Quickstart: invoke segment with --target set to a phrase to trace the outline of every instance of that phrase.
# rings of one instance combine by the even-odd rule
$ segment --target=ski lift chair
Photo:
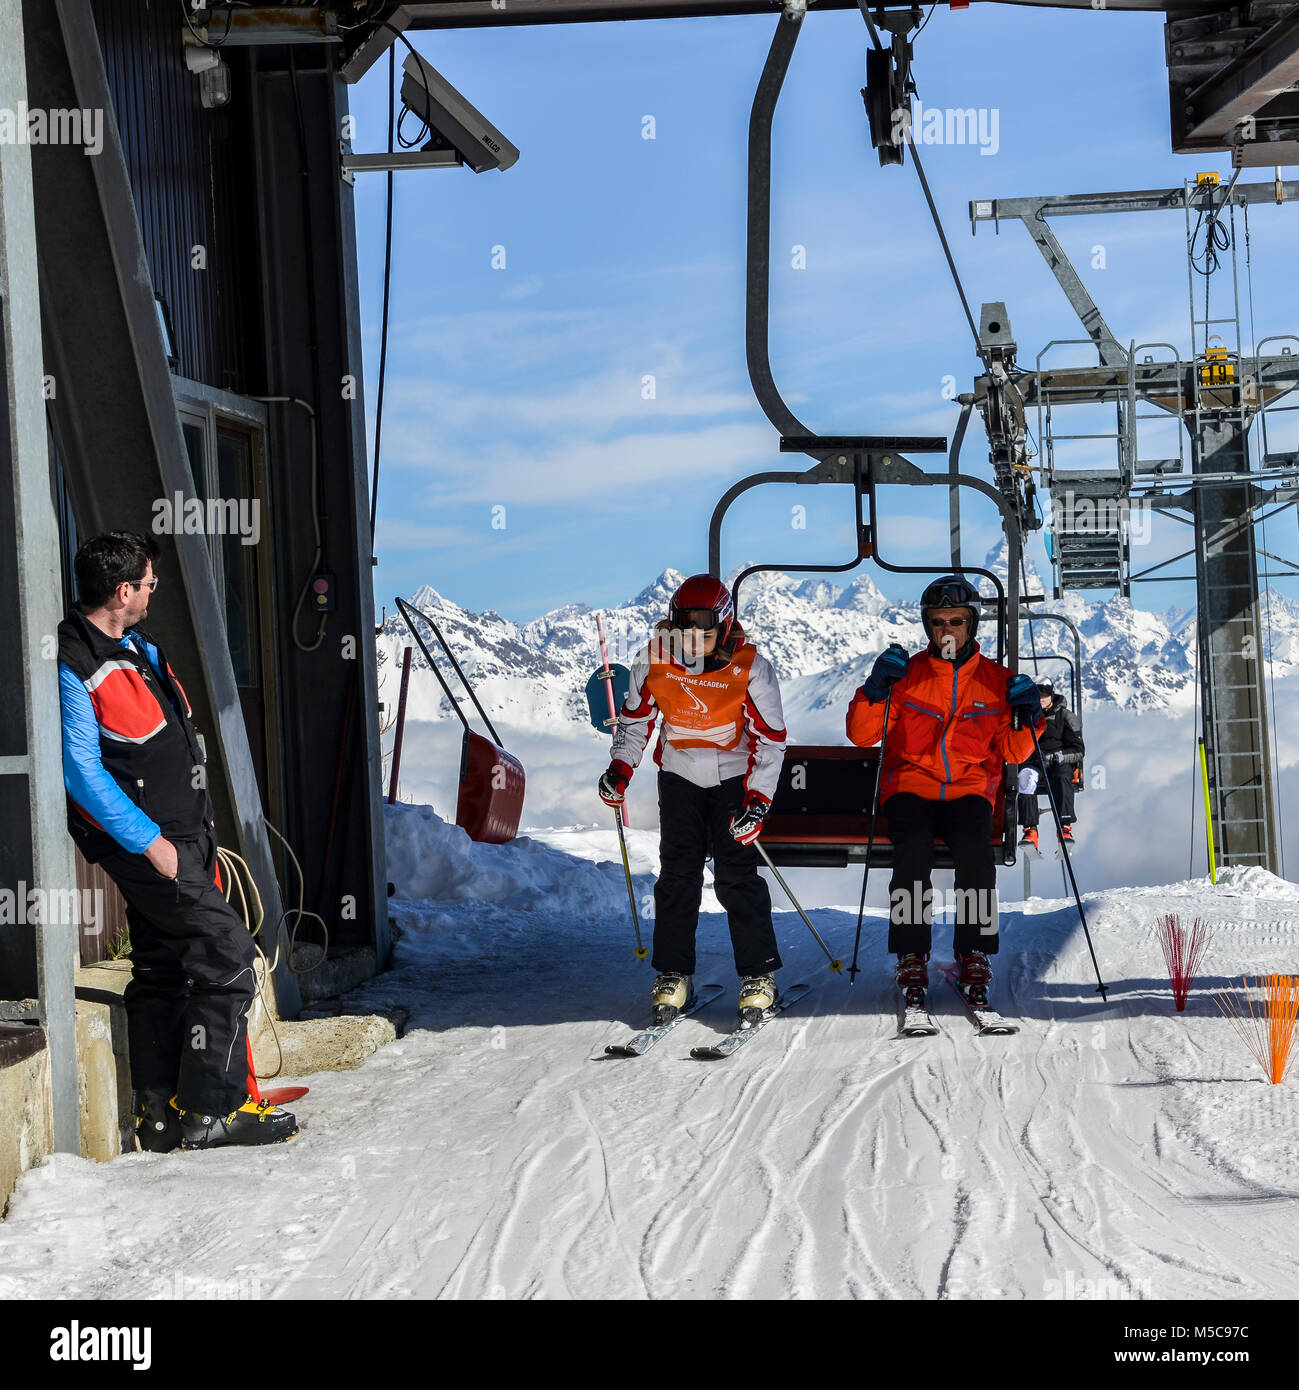
[[[844,867],[869,861],[872,867],[892,867],[893,851],[884,810],[877,808],[873,838],[870,834],[872,801],[879,763],[879,748],[831,745],[793,745],[787,748],[778,786],[758,840],[773,862],[780,867]],[[1016,856],[1016,794],[1012,784],[994,803],[992,847],[997,864],[1014,865]],[[935,868],[954,868],[950,848],[940,840],[935,842]]]

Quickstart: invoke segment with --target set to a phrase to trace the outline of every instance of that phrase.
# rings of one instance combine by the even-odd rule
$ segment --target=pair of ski
[[[955,975],[942,968],[943,976],[962,1000],[980,1036],[1010,1035],[1019,1032],[1019,1024],[1005,1018],[989,1006],[972,1004]],[[904,1005],[900,1034],[907,1037],[932,1036],[938,1034],[940,1029],[923,1004],[923,990],[913,989],[904,992]],[[918,993],[921,999],[913,1003],[911,998]]]
[[[711,1045],[691,1048],[690,1056],[697,1060],[722,1060],[748,1042],[772,1020],[806,995],[810,989],[810,984],[796,984],[780,993],[774,1005],[765,1011],[758,1021],[748,1026],[740,1026]],[[707,984],[699,987],[693,999],[667,1023],[653,1026],[635,1035],[626,1044],[610,1044],[605,1047],[606,1055],[617,1057],[635,1057],[643,1055],[656,1045],[683,1021],[722,994],[724,987],[719,984]]]

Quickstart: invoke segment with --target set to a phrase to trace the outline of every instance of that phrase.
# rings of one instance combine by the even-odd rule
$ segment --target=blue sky
[[[630,597],[665,568],[704,570],[708,518],[719,494],[749,472],[811,466],[802,456],[783,456],[749,386],[743,344],[746,133],[752,97],[777,21],[773,16],[416,33],[414,45],[522,151],[508,172],[420,171],[397,176],[392,300],[377,540],[376,601],[429,584],[465,607],[525,620],[570,601],[606,605]],[[816,432],[951,434],[960,409],[941,394],[947,374],[968,391],[979,364],[912,167],[881,169],[869,144],[860,96],[867,39],[859,13],[810,12],[777,110],[773,163],[772,363],[777,383],[797,415]],[[1161,16],[982,4],[954,13],[941,5],[917,42],[915,72],[923,105],[996,110],[997,152],[970,145],[923,145],[921,154],[975,314],[982,300],[1006,300],[1024,366],[1052,339],[1079,338],[1082,330],[1022,226],[969,233],[969,199],[1175,186],[1204,168],[1230,175],[1229,156],[1171,156]],[[1178,213],[1059,219],[1053,225],[1120,340],[1189,342],[1184,220]],[[848,488],[761,488],[731,508],[722,561],[839,562],[853,549]],[[1250,213],[1257,336],[1299,330],[1295,209],[1261,205]],[[946,551],[945,494],[937,489],[883,489],[880,546],[895,561],[942,564]],[[356,193],[367,403],[372,438],[383,261],[384,178],[360,175]],[[351,91],[358,153],[386,145],[387,60]],[[991,504],[964,502],[965,559],[977,564],[999,531]],[[1186,548],[1190,531],[1175,521],[1158,521],[1134,569]],[[1190,585],[1139,585],[1135,601],[1151,609],[1193,603]],[[962,456],[964,469],[988,477],[985,438],[975,415]],[[1270,526],[1268,549],[1297,554],[1293,512]],[[917,581],[863,567],[887,594],[910,597]],[[792,526],[794,504],[807,506],[804,528]],[[1091,269],[1095,246],[1105,247],[1105,269]],[[793,247],[805,247],[805,269],[791,266]],[[1271,170],[1246,170],[1241,180],[1271,179]]]

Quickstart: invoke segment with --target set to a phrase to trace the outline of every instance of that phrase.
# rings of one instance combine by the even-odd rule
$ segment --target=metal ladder
[[[1035,364],[1040,384],[1037,399],[1038,436],[1043,455],[1043,474],[1052,499],[1052,539],[1049,553],[1052,565],[1054,598],[1060,598],[1066,591],[1084,589],[1116,589],[1126,596],[1129,592],[1129,556],[1127,509],[1132,480],[1129,405],[1121,400],[1116,405],[1116,425],[1113,431],[1075,433],[1055,429],[1054,408],[1074,404],[1069,386],[1052,386],[1049,374],[1043,371],[1043,360],[1054,347],[1078,345],[1094,353],[1096,344],[1090,339],[1060,339],[1049,342],[1037,356]],[[1116,467],[1060,468],[1057,445],[1102,440],[1113,450]]]
[[[1205,639],[1212,622],[1215,633],[1241,628],[1237,650],[1254,652],[1247,660],[1262,663],[1268,655],[1261,648],[1261,637],[1246,616],[1215,619],[1214,597],[1222,592],[1238,595],[1237,585],[1210,585],[1202,580],[1196,589],[1201,611],[1197,634],[1200,645],[1200,683],[1208,737],[1205,741],[1211,801],[1218,844],[1218,860],[1222,865],[1242,864],[1269,867],[1267,847],[1275,841],[1275,828],[1266,767],[1269,743],[1259,681],[1225,683],[1209,678],[1210,653]],[[1252,729],[1249,742],[1255,753],[1223,752],[1228,728],[1242,724]],[[1208,572],[1209,547],[1201,529],[1196,539],[1197,569],[1201,577]],[[1258,850],[1242,850],[1239,833],[1246,827],[1259,827]],[[1244,524],[1232,549],[1242,544],[1254,549],[1253,527]]]

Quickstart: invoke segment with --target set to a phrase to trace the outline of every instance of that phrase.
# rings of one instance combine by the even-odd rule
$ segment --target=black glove
[[[893,685],[908,672],[908,658],[904,650],[897,644],[892,644],[876,660],[870,673],[862,688],[870,703],[880,703],[886,699]]]
[[[1045,763],[1049,765],[1058,764],[1064,761],[1064,757],[1062,752],[1057,751],[1043,754]]]
[[[1007,686],[1007,699],[1013,713],[1017,715],[1020,726],[1030,724],[1040,728],[1044,723],[1045,717],[1041,708],[1041,700],[1036,683],[1027,675],[1021,673],[1012,677]]]
[[[632,769],[622,762],[614,760],[599,780],[598,793],[606,805],[616,808],[622,805]]]
[[[743,803],[731,822],[730,833],[738,843],[746,845],[752,844],[759,836],[763,820],[771,804],[769,800],[757,793],[752,792],[747,794]]]

